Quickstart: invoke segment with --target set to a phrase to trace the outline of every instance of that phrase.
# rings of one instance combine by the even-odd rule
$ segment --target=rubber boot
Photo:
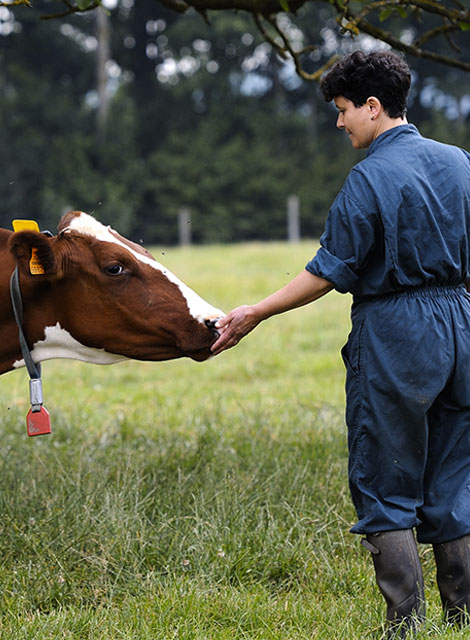
[[[381,532],[376,534],[368,535],[366,539],[362,540],[362,544],[371,552],[375,570],[377,584],[387,604],[387,639],[405,638],[410,630],[414,631],[425,616],[424,585],[421,566],[414,534],[412,529]]]
[[[470,611],[470,534],[448,542],[433,545],[434,554],[437,568],[437,580],[445,615],[448,621],[463,626],[470,623],[469,615]]]

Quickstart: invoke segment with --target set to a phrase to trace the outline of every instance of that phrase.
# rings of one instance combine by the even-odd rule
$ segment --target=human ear
[[[376,120],[380,114],[382,110],[382,106],[380,100],[374,96],[372,96],[367,99],[366,104],[367,108],[370,113],[371,120]]]

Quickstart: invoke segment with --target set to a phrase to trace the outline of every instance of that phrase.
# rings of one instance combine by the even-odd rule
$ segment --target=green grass
[[[53,420],[53,436],[27,439],[25,423],[28,383],[25,371],[7,374],[1,379],[0,413],[2,437],[0,487],[0,639],[183,640],[254,640],[361,639],[378,637],[384,612],[368,555],[348,529],[355,520],[347,489],[347,455],[344,422],[344,374],[339,351],[349,330],[349,298],[332,293],[315,304],[267,321],[235,348],[204,364],[185,360],[157,364],[129,362],[111,367],[96,367],[66,360],[43,364],[45,402]],[[316,248],[310,243],[297,245],[267,244],[163,250],[156,249],[153,254],[215,305],[227,310],[240,304],[253,302],[283,285],[302,268]],[[465,638],[468,634],[443,627],[429,548],[421,548],[429,597],[429,621],[419,638]]]

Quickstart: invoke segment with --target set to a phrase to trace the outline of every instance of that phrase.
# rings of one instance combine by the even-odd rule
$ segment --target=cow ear
[[[11,235],[9,242],[9,249],[15,257],[20,269],[24,272],[33,275],[41,275],[52,276],[56,274],[57,270],[57,266],[51,240],[53,240],[38,232],[32,231],[21,231]]]

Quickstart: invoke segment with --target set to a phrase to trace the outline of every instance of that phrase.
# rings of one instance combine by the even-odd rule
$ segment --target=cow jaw
[[[69,332],[63,329],[58,322],[55,326],[49,326],[45,327],[45,336],[44,340],[39,341],[34,344],[31,354],[35,362],[41,362],[46,360],[58,358],[73,359],[94,364],[113,364],[128,359],[124,356],[111,353],[104,350],[85,346],[76,340]],[[17,360],[13,366],[16,369],[25,366],[24,360]]]
[[[105,242],[114,243],[128,250],[136,259],[162,273],[167,279],[178,287],[188,306],[189,312],[197,321],[204,325],[207,320],[220,318],[225,315],[222,311],[214,307],[204,300],[183,282],[146,252],[136,250],[133,246],[108,226],[105,226],[91,216],[83,212],[78,212],[80,213],[71,219],[66,228],[62,230],[62,234],[71,231],[75,231],[81,234],[91,236],[98,240]]]

